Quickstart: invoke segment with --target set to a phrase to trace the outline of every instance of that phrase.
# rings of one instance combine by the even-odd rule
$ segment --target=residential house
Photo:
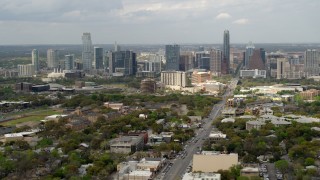
[[[87,127],[91,125],[91,122],[85,118],[81,117],[73,117],[75,118],[71,118],[67,121],[69,121],[65,126],[68,128],[70,128],[76,131],[85,129]]]

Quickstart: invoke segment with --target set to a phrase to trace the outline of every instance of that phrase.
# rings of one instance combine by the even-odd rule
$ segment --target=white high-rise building
[[[305,72],[305,73],[307,77],[312,76],[319,76],[320,74],[320,51],[316,50],[310,50],[310,49],[305,52],[304,68]]]
[[[91,34],[89,33],[83,33],[82,38],[82,55],[83,69],[86,71],[90,71],[92,68],[92,47]]]
[[[39,53],[37,49],[33,49],[32,52],[32,65],[34,65],[34,69],[36,73],[39,72],[40,68],[39,59]]]
[[[33,64],[29,64],[25,65],[18,65],[18,76],[21,77],[32,77],[35,73],[35,69]]]
[[[216,49],[212,49],[210,52],[210,71],[216,76],[220,76],[221,72],[221,68],[223,56],[223,52],[220,50]]]
[[[175,86],[186,87],[188,83],[187,74],[186,72],[178,71],[162,71],[161,74],[161,82],[165,85],[171,86]]]
[[[47,52],[47,67],[50,68],[58,68],[59,64],[59,54],[58,50],[48,49]]]

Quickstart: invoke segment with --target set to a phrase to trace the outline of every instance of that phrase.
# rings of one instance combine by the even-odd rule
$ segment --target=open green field
[[[27,117],[18,118],[14,120],[9,121],[1,123],[0,124],[6,126],[10,126],[15,125],[21,123],[29,122],[34,121],[38,121],[42,120],[47,116],[57,114],[61,113],[60,112],[55,110],[48,109],[46,110],[36,111],[25,114],[26,116]]]

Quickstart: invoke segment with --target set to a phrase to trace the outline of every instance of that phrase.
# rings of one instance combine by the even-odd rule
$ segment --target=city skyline
[[[249,0],[236,1],[232,0],[203,0],[199,1],[159,0],[152,1],[140,0],[133,1],[125,0],[112,0],[108,1],[96,0],[88,2],[84,1],[74,1],[66,8],[64,1],[59,0],[51,1],[27,0],[23,2],[16,0],[0,2],[0,33],[1,44],[5,45],[16,44],[82,44],[78,37],[84,32],[91,32],[93,44],[110,44],[117,40],[121,44],[165,44],[204,43],[222,43],[221,32],[227,28],[232,34],[232,43],[246,43],[250,41],[257,43],[320,43],[320,37],[316,35],[320,31],[320,26],[316,23],[319,16],[317,12],[320,2],[315,0],[297,1],[284,0],[280,2],[275,0],[263,0],[259,1]]]

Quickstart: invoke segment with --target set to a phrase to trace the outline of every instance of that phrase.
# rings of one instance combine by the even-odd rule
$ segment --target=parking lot
[[[274,163],[264,163],[259,166],[259,174],[261,178],[262,176],[264,180],[282,180],[283,178],[283,174],[277,169],[275,167]]]

